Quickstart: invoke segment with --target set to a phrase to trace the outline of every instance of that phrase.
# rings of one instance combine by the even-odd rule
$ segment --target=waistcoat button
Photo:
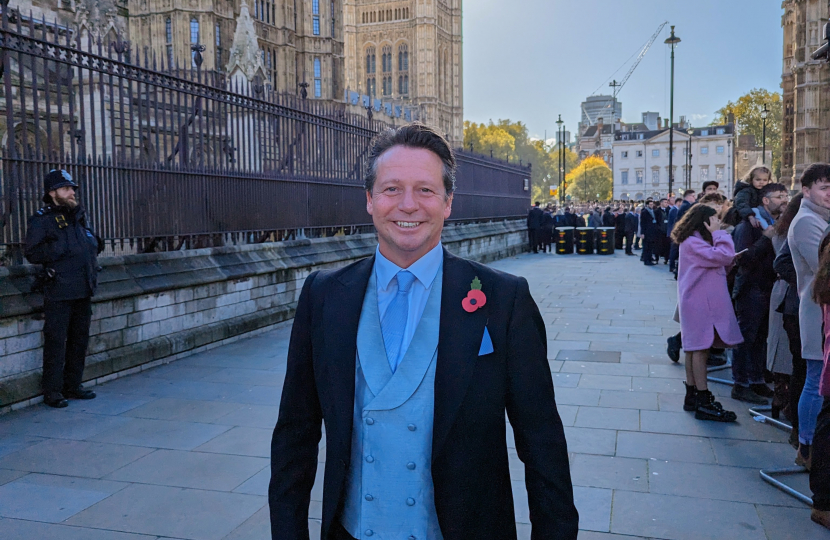
[[[369,455],[364,459],[369,463],[373,463],[374,459],[373,456]]]
[[[373,530],[369,529],[368,528],[365,532],[365,535],[368,536],[372,536],[374,534]]]
[[[367,418],[366,420],[366,424],[368,425],[372,425],[374,424],[374,420],[371,418]]]
[[[414,431],[416,430],[416,426],[413,424],[409,424],[408,427],[409,431]]]
[[[407,498],[406,503],[409,506],[414,506],[415,504],[415,500],[412,498]]]
[[[414,535],[410,535],[408,538],[408,540],[417,540],[415,536]]]
[[[416,466],[417,465],[413,462],[409,462],[408,464],[407,462],[407,468],[410,470],[415,470]]]
[[[365,500],[367,501],[371,501],[373,500],[373,496],[370,494],[366,494],[365,496]]]

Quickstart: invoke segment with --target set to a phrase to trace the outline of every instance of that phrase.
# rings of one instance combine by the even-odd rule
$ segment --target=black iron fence
[[[0,152],[0,244],[7,260],[18,261],[28,217],[41,206],[42,178],[50,168],[67,168],[81,186],[79,195],[97,232],[108,241],[111,249],[134,251],[181,249],[235,242],[258,242],[283,239],[298,234],[346,234],[364,229],[368,221],[361,184],[370,139],[387,124],[348,112],[345,104],[319,102],[273,93],[256,77],[252,83],[242,76],[201,71],[198,53],[192,67],[169,66],[118,38],[103,40],[82,39],[72,29],[29,17],[10,9],[3,11],[0,32],[2,83],[0,90],[0,132],[4,132]],[[459,150],[459,174],[452,218],[460,220],[499,219],[523,215],[529,204],[529,167],[509,165]]]

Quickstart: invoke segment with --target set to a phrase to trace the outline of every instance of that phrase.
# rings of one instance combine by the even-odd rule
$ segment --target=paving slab
[[[634,459],[621,457],[578,454],[574,454],[570,464],[571,469],[572,481],[575,486],[592,487],[615,489],[622,489],[630,491],[649,491],[649,480],[648,459]]]
[[[636,392],[632,390],[601,390],[599,406],[604,408],[625,409],[658,410],[658,394],[649,392]]]
[[[613,512],[611,520],[611,532],[671,540],[768,540],[754,505],[743,503],[627,491],[614,491]]]
[[[616,456],[673,461],[699,463],[717,463],[712,447],[711,440],[707,438],[653,433],[626,431],[620,431],[617,437]]]
[[[207,401],[170,398],[160,398],[124,412],[123,416],[161,420],[170,420],[203,423],[209,423],[243,408],[243,404],[218,401]]]
[[[120,427],[101,433],[90,439],[95,441],[117,443],[155,448],[163,448],[185,450],[190,450],[199,446],[228,430],[228,426],[190,422],[133,418],[129,419],[125,418],[126,423]]]
[[[67,523],[73,525],[193,540],[221,540],[259,510],[266,504],[266,497],[180,488],[134,484],[69,519]]]
[[[635,431],[639,430],[639,411],[631,409],[611,409],[603,407],[580,407],[576,420],[575,426],[589,428],[599,428],[613,430],[624,430]]]
[[[157,535],[144,535],[125,533],[109,530],[53,524],[34,521],[0,518],[0,530],[3,540],[32,540],[49,539],[72,540],[157,540]]]
[[[266,429],[243,427],[235,427],[198,447],[197,451],[243,456],[270,457],[270,446],[273,429]]]
[[[169,450],[162,449],[147,455],[110,474],[105,478],[125,482],[129,482],[220,491],[230,491],[248,480],[269,465],[269,460],[263,458]]]
[[[33,446],[6,456],[0,459],[0,467],[31,472],[92,478],[100,478],[134,461],[151,452],[151,449],[125,445],[54,439],[43,441]]]

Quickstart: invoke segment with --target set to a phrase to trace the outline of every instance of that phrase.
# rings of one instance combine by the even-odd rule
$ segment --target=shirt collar
[[[437,275],[440,266],[443,260],[443,250],[442,243],[441,242],[411,265],[407,270],[412,273],[415,277],[425,288],[429,288]],[[380,251],[378,246],[376,250],[375,268],[377,281],[378,286],[384,291],[388,288],[392,280],[402,268],[388,260]]]

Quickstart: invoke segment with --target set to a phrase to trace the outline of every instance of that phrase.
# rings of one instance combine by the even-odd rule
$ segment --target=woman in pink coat
[[[735,257],[734,245],[731,236],[720,228],[721,223],[714,208],[701,204],[695,204],[673,228],[672,238],[679,248],[678,297],[682,342],[686,357],[686,397],[683,410],[694,411],[696,419],[732,422],[738,418],[734,412],[724,410],[708,390],[707,377],[707,364],[708,352],[711,347],[731,348],[743,341],[733,309],[726,279],[728,269],[733,265]]]

